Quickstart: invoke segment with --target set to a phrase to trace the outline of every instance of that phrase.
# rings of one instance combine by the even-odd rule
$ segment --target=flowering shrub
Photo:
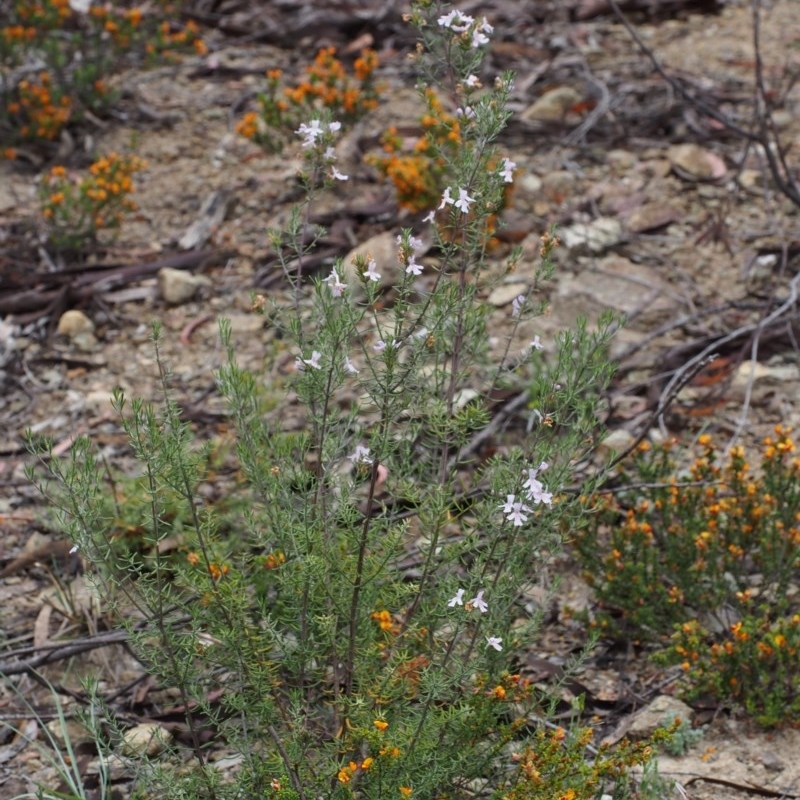
[[[189,46],[202,53],[206,48],[193,22],[177,27],[152,12],[146,14],[139,8],[124,9],[77,0],[14,0],[10,5],[10,17],[0,29],[0,69],[19,72],[23,77],[18,82],[6,81],[0,90],[0,140],[10,144],[2,153],[8,158],[14,158],[13,145],[25,142],[54,141],[68,123],[79,120],[87,111],[97,114],[105,111],[117,100],[117,94],[109,87],[108,79],[126,56],[138,51],[150,58],[171,56],[179,49]],[[31,61],[38,65],[31,75]]]
[[[49,241],[56,247],[68,249],[77,247],[87,240],[95,241],[100,231],[117,229],[126,213],[136,210],[136,204],[127,197],[135,189],[131,175],[147,166],[140,158],[112,153],[92,163],[85,177],[71,176],[63,166],[55,166],[42,178],[39,188],[40,207]]]
[[[355,121],[377,106],[379,90],[374,81],[374,72],[378,65],[377,52],[366,48],[353,64],[353,77],[348,76],[344,66],[336,56],[334,46],[320,49],[311,65],[306,68],[306,78],[296,86],[281,88],[282,71],[275,69],[266,71],[267,87],[258,97],[260,112],[248,111],[236,125],[236,132],[260,145],[269,151],[279,151],[285,143],[284,136],[293,130],[309,111],[319,112],[325,110],[345,123]]]
[[[105,586],[102,596],[134,604],[136,613],[120,615],[134,650],[166,686],[177,687],[193,747],[194,771],[178,744],[137,772],[143,795],[195,798],[463,798],[467,793],[514,800],[539,797],[587,798],[622,786],[627,767],[649,758],[648,743],[584,759],[591,731],[557,729],[547,720],[547,695],[514,667],[537,634],[539,617],[521,607],[521,589],[562,545],[558,530],[580,512],[576,499],[561,491],[597,417],[586,384],[600,390],[607,379],[607,327],[589,335],[584,327],[553,342],[520,341],[519,323],[537,313],[529,295],[521,295],[509,317],[513,332],[499,352],[487,352],[486,228],[512,172],[490,145],[504,125],[511,75],[503,75],[461,134],[465,146],[444,154],[448,184],[431,204],[427,223],[439,257],[423,261],[419,231],[397,231],[397,263],[382,263],[368,254],[308,280],[308,220],[321,184],[349,178],[337,171],[334,145],[344,126],[316,108],[296,130],[307,193],[283,230],[270,231],[269,238],[284,268],[288,290],[254,298],[254,308],[267,311],[295,358],[269,382],[239,367],[227,323],[220,328],[228,360],[216,377],[237,436],[235,481],[223,493],[241,498],[238,523],[231,535],[198,489],[208,477],[207,459],[179,415],[160,348],[161,326],[154,324],[154,340],[164,397],[159,409],[116,391],[113,400],[137,457],[149,507],[137,523],[152,551],[137,561],[112,544],[114,534],[104,502],[105,473],[87,438],[77,440],[67,460],[51,455],[46,442],[29,441],[48,472],[65,527]],[[422,1],[411,14],[424,36],[432,71],[471,75],[491,27]],[[533,398],[542,421],[526,436],[495,440],[489,453],[480,444],[493,435],[489,403],[496,386],[515,381],[515,369],[536,375]],[[234,780],[224,784],[202,743],[200,727],[211,723],[241,760]],[[531,265],[531,291],[549,270],[554,237],[543,236],[541,265]],[[305,414],[298,430],[283,429],[288,392]],[[394,275],[392,304],[378,302],[390,269]],[[553,348],[552,364],[545,369],[541,350]],[[180,527],[168,512],[181,500]]]
[[[792,666],[800,645],[800,607],[796,586],[800,559],[800,459],[793,456],[796,447],[787,429],[777,426],[774,437],[766,438],[759,468],[753,473],[741,447],[733,447],[723,462],[708,434],[699,437],[700,452],[684,476],[675,475],[674,442],[657,448],[641,447],[623,477],[631,488],[587,499],[590,514],[575,543],[590,583],[595,587],[601,608],[597,623],[605,633],[661,640],[674,630],[666,660],[682,664],[692,694],[710,692],[721,700],[738,704],[765,724],[800,719],[799,680]]]

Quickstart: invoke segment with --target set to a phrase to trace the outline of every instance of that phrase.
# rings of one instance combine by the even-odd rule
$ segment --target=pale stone
[[[620,428],[610,432],[599,444],[596,449],[596,460],[601,463],[610,459],[616,455],[619,455],[627,450],[634,442],[634,436],[628,431],[622,428]]]
[[[541,121],[558,122],[562,121],[573,107],[582,101],[582,95],[572,87],[566,86],[561,86],[545,93],[530,106],[522,112],[521,117],[527,121]]]
[[[524,283],[511,283],[501,285],[492,290],[487,299],[488,303],[496,307],[501,307],[508,304],[521,295],[524,295],[528,288],[528,285]]]
[[[159,290],[163,299],[168,303],[176,305],[190,301],[195,295],[200,287],[210,285],[209,279],[204,276],[198,276],[186,271],[165,267],[158,271],[158,280]]]
[[[688,143],[671,146],[667,153],[670,163],[679,176],[695,180],[716,180],[724,177],[726,170],[724,161],[717,155],[699,145],[692,143]]]
[[[671,695],[659,695],[650,704],[635,714],[627,734],[633,739],[646,738],[654,734],[658,729],[666,727],[678,720],[689,725],[694,718],[694,712],[691,707]]]
[[[142,723],[125,732],[120,748],[123,755],[132,756],[140,756],[154,757],[161,753],[171,740],[172,736],[167,730],[157,723]]]
[[[601,217],[588,223],[578,223],[559,231],[559,237],[571,255],[575,255],[582,252],[601,253],[619,242],[622,237],[622,226],[618,219],[611,217]]]
[[[59,320],[57,328],[57,333],[72,339],[79,334],[84,333],[94,333],[95,327],[94,323],[81,310],[72,309],[63,313]]]
[[[398,260],[399,247],[396,241],[396,234],[389,232],[384,232],[367,240],[350,251],[343,260],[339,278],[349,286],[347,290],[356,300],[365,298],[364,282],[360,272],[354,264],[354,259],[360,256],[367,261],[374,260],[376,264],[376,270],[381,276],[377,283],[369,282],[381,289],[385,289],[402,282],[403,270]]]
[[[74,749],[80,745],[94,742],[94,738],[89,730],[75,719],[66,719],[62,720],[57,718],[47,722],[46,727],[50,735],[57,744],[61,747],[65,747],[68,741]]]
[[[676,313],[676,300],[672,297],[669,285],[660,279],[651,267],[636,264],[623,257],[612,254],[597,261],[576,275],[564,274],[558,284],[558,307],[563,316],[583,316],[593,321],[604,311],[609,310],[631,316],[629,327],[634,330],[645,329]]]

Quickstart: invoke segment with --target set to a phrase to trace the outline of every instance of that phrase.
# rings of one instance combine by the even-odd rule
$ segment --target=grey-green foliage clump
[[[64,460],[44,458],[67,530],[93,565],[141,661],[166,685],[178,688],[193,758],[177,747],[137,771],[137,791],[173,798],[457,798],[469,793],[519,800],[564,795],[587,798],[650,754],[645,745],[629,749],[619,765],[604,754],[584,763],[587,732],[545,732],[547,702],[517,670],[520,654],[535,642],[538,620],[522,611],[520,587],[535,580],[579,512],[565,488],[575,481],[573,467],[598,437],[597,405],[610,373],[604,354],[611,332],[610,319],[593,333],[583,326],[553,342],[522,342],[518,325],[536,313],[540,278],[550,273],[553,236],[546,236],[542,263],[530,265],[530,292],[515,302],[508,340],[500,356],[488,347],[487,243],[514,165],[494,144],[506,121],[511,75],[501,75],[487,91],[474,82],[491,28],[487,21],[419,2],[411,14],[423,37],[424,76],[460,108],[461,148],[441,154],[448,180],[440,204],[426,219],[438,258],[419,262],[416,232],[400,231],[392,304],[380,303],[378,286],[386,266],[366,257],[312,281],[305,279],[310,211],[322,186],[331,181],[339,124],[321,113],[301,127],[307,194],[284,230],[270,233],[292,290],[268,311],[297,355],[290,389],[306,417],[301,433],[282,431],[282,412],[264,414],[259,377],[239,367],[227,323],[221,331],[228,361],[216,376],[235,430],[239,502],[223,526],[216,508],[199,500],[198,488],[207,475],[210,453],[197,445],[170,394],[168,370],[159,352],[160,328],[153,328],[164,399],[158,408],[117,394],[114,400],[139,463],[140,543],[136,553],[119,544],[104,496],[103,471],[85,440]],[[500,389],[531,385],[536,421],[528,435],[506,435],[496,427],[490,404]],[[233,780],[216,769],[202,735],[210,727],[242,760]],[[178,556],[160,545],[175,534],[174,519],[182,520]],[[478,458],[479,445],[495,436],[495,454]],[[508,255],[508,269],[519,267],[520,253]]]

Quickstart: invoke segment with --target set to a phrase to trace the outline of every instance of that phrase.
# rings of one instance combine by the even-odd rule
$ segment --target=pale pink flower
[[[469,601],[469,605],[473,607],[478,609],[482,613],[488,613],[488,606],[484,598],[484,590],[480,589],[474,598]]]
[[[384,351],[387,346],[386,342],[380,338],[373,346],[373,350],[379,353]]]
[[[337,180],[344,181],[349,180],[349,176],[338,171],[336,167],[332,167],[332,177]]]
[[[512,302],[512,317],[519,317],[526,300],[525,295],[518,295]]]
[[[472,74],[467,77],[465,81],[465,85],[470,88],[479,88],[481,85],[479,78],[476,75]]]
[[[372,464],[373,460],[370,456],[369,448],[362,445],[357,445],[354,452],[347,458],[354,463]]]
[[[416,276],[420,275],[423,271],[423,265],[419,264],[412,255],[409,259],[408,263],[405,270],[406,274],[412,274]]]
[[[318,370],[322,368],[321,367],[319,360],[322,354],[318,351],[314,350],[312,353],[311,358],[307,359],[300,357],[295,360],[295,365],[298,370],[303,371],[307,365],[308,366]]]
[[[302,123],[295,133],[304,137],[302,147],[311,147],[315,145],[318,138],[324,134],[324,132],[319,119],[314,119],[308,124]]]
[[[450,187],[447,187],[444,192],[442,199],[439,206],[439,210],[444,209],[447,205],[451,205],[455,202],[451,195],[451,191]]]
[[[504,515],[510,514],[513,510],[515,499],[515,494],[508,494],[507,498],[505,503],[500,505],[501,508]]]
[[[506,519],[511,522],[512,522],[515,527],[520,527],[529,519],[525,512],[530,512],[533,510],[521,501],[518,501],[513,503],[510,510],[506,515]]]
[[[463,606],[464,602],[463,599],[465,592],[464,588],[459,588],[455,596],[451,598],[448,602],[448,607]]]
[[[540,339],[539,335],[536,335],[530,344],[530,349],[543,350],[544,347]]]
[[[505,183],[513,183],[513,170],[516,168],[517,164],[508,158],[503,158],[502,164],[501,175]]]
[[[502,651],[502,637],[486,637],[488,647],[491,647],[498,651]]]
[[[474,202],[474,198],[470,197],[465,189],[459,189],[459,198],[454,203],[455,207],[459,209],[464,213],[468,213],[470,205]]]
[[[344,361],[343,368],[348,374],[355,375],[359,373],[359,369],[355,366],[349,357],[346,357]]]
[[[346,283],[341,282],[336,268],[334,267],[331,272],[331,273],[323,282],[327,284],[331,292],[334,297],[340,297],[347,287]]]
[[[460,33],[467,31],[474,22],[474,18],[457,10],[452,10],[447,14],[439,17],[437,21],[439,26],[447,28],[455,32]]]
[[[374,282],[378,282],[382,276],[377,271],[377,266],[374,260],[370,259],[368,263],[367,268],[363,274],[365,278],[367,278]]]
[[[435,221],[435,210],[431,210],[423,219],[423,222],[430,223],[436,222]]]

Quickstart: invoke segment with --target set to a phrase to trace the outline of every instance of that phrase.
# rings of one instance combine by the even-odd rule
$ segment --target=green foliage
[[[602,606],[597,623],[606,634],[662,641],[674,630],[665,661],[683,664],[691,696],[710,693],[724,702],[737,704],[765,725],[796,721],[800,714],[797,674],[793,667],[800,645],[800,609],[793,588],[800,565],[800,530],[797,510],[800,506],[800,460],[792,457],[795,446],[787,430],[778,426],[775,438],[766,438],[759,468],[753,475],[741,447],[732,448],[723,463],[709,436],[699,437],[700,451],[686,472],[677,471],[674,442],[654,448],[642,447],[622,474],[620,490],[588,498],[586,524],[576,536],[575,547]]]
[[[95,569],[106,602],[129,632],[132,649],[164,685],[177,688],[194,746],[191,761],[178,747],[137,767],[137,795],[214,800],[241,798],[461,798],[468,792],[511,800],[592,798],[627,781],[628,769],[650,757],[650,742],[602,750],[587,761],[590,729],[557,730],[547,722],[550,698],[513,668],[537,634],[539,619],[523,610],[519,591],[562,546],[561,534],[582,511],[576,498],[561,491],[597,431],[598,390],[610,376],[604,354],[612,328],[609,319],[594,333],[584,326],[559,338],[548,367],[537,348],[517,342],[519,322],[537,314],[530,297],[523,297],[502,355],[489,352],[486,247],[505,182],[493,143],[506,121],[511,75],[505,75],[461,126],[468,147],[440,152],[453,181],[441,201],[441,219],[431,224],[437,258],[416,263],[417,242],[409,229],[399,233],[396,266],[357,258],[349,275],[339,262],[324,280],[304,280],[304,259],[315,244],[306,220],[328,173],[339,125],[330,116],[316,115],[303,126],[306,199],[294,211],[285,230],[269,233],[291,288],[284,298],[255,298],[297,355],[290,389],[304,415],[299,432],[285,433],[281,410],[265,415],[259,377],[239,367],[228,324],[220,326],[228,361],[215,378],[230,408],[244,510],[236,526],[224,525],[217,507],[198,500],[209,460],[174,402],[157,323],[152,333],[163,396],[156,406],[115,392],[114,401],[139,466],[133,515],[141,546],[137,552],[117,545],[101,467],[87,440],[79,440],[65,459],[53,457],[48,442],[29,441],[47,473],[38,482],[62,513],[62,524]],[[442,90],[452,69],[477,68],[474,38],[485,23],[458,21],[459,31],[436,22],[443,9],[422,2],[413,13],[435,55],[430,66]],[[477,445],[493,435],[490,404],[496,389],[531,382],[539,420],[528,435],[498,442],[494,456],[479,454]],[[226,783],[201,744],[199,717],[242,758],[234,780]],[[392,304],[379,302],[380,273],[395,266]],[[549,273],[553,238],[546,236],[536,280]],[[167,554],[177,536],[181,558]]]
[[[55,141],[64,127],[89,115],[105,114],[119,97],[108,81],[128,59],[152,60],[189,46],[204,53],[204,45],[193,22],[177,27],[166,21],[158,8],[150,7],[145,14],[141,8],[120,9],[101,4],[89,4],[85,13],[73,9],[67,0],[14,0],[10,4],[10,13],[0,30],[0,124],[0,140],[8,146],[3,155],[14,158],[14,144]]]

